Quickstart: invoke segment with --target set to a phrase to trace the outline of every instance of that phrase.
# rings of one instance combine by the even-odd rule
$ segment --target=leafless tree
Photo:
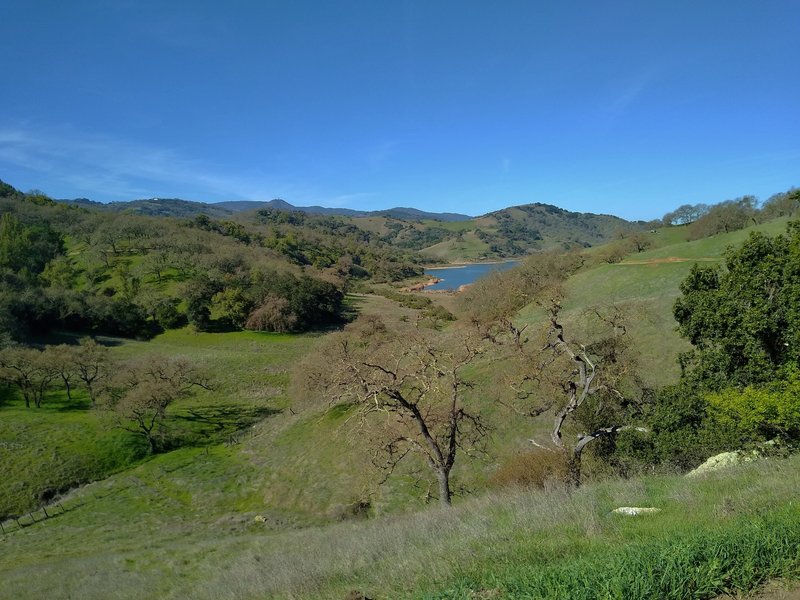
[[[583,265],[584,259],[579,253],[550,251],[538,253],[529,257],[518,267],[507,271],[495,273],[475,283],[459,297],[463,316],[488,337],[493,339],[499,335],[510,335],[518,349],[524,342],[524,335],[528,325],[519,325],[515,318],[518,311],[538,298],[556,294],[560,295],[563,282]]]
[[[80,339],[80,345],[72,351],[71,356],[76,376],[83,384],[86,389],[93,407],[97,402],[100,384],[110,375],[112,363],[108,348],[99,344],[89,337]]]
[[[22,394],[26,407],[30,408],[32,402],[37,409],[41,406],[44,396],[52,380],[58,376],[57,370],[50,365],[43,351],[28,347],[14,346],[0,350],[0,378],[16,387]]]
[[[568,335],[562,317],[561,299],[555,296],[546,304],[550,325],[542,338],[532,340],[517,352],[521,376],[511,383],[516,395],[515,409],[530,416],[538,416],[551,411],[555,413],[550,438],[555,450],[564,453],[568,466],[569,483],[580,486],[582,455],[587,445],[602,437],[611,436],[628,429],[644,430],[632,424],[641,408],[642,387],[637,377],[635,355],[628,342],[624,316],[617,306],[589,310],[584,316],[593,332],[584,331],[584,340]],[[566,441],[565,431],[568,427],[576,435],[574,444]],[[530,441],[540,448],[548,448],[535,440]]]
[[[74,347],[66,344],[62,344],[57,346],[47,346],[44,351],[43,360],[46,360],[56,377],[60,378],[64,385],[68,400],[72,400],[72,384],[76,376],[75,362],[73,357],[74,353]]]
[[[382,469],[386,480],[401,460],[414,453],[422,456],[436,477],[441,506],[450,506],[452,496],[450,476],[459,452],[471,453],[480,449],[487,432],[478,412],[467,406],[464,392],[469,385],[464,377],[464,370],[481,352],[479,338],[466,331],[442,332],[401,323],[392,329],[373,318],[335,335],[324,351],[324,364],[320,364],[312,376],[315,387],[328,397],[330,406],[351,404],[355,410],[349,422],[368,435],[373,444],[373,464]]]
[[[207,379],[183,359],[152,356],[127,365],[114,376],[105,391],[105,400],[104,407],[113,411],[117,427],[143,437],[148,443],[150,453],[155,453],[158,449],[158,442],[166,416],[167,408],[176,401],[191,394],[197,386],[209,390]]]

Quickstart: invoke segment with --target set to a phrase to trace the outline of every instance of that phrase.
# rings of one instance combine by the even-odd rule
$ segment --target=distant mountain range
[[[434,213],[406,207],[399,207],[375,211],[364,211],[342,208],[331,208],[319,206],[295,206],[281,199],[276,199],[269,201],[226,201],[215,203],[204,203],[172,198],[159,198],[143,199],[121,202],[102,203],[82,198],[73,200],[62,200],[69,203],[117,212],[123,212],[156,216],[193,217],[202,214],[214,217],[223,217],[267,208],[284,211],[297,211],[311,214],[330,215],[358,218],[367,217],[386,217],[409,221],[420,221],[429,220],[447,222],[454,222],[470,220],[472,216],[455,213]]]
[[[266,202],[252,201],[228,201],[216,203],[204,203],[178,199],[152,198],[104,204],[85,199],[70,200],[66,202],[104,211],[153,216],[193,219],[202,214],[217,220],[233,219],[241,223],[264,222],[264,211],[301,212],[308,218],[300,228],[314,227],[318,230],[327,228],[329,224],[313,221],[314,217],[337,216],[351,221],[350,225],[362,231],[367,238],[380,240],[400,249],[418,252],[429,260],[448,262],[493,260],[523,256],[531,252],[556,247],[586,247],[606,243],[624,231],[639,230],[645,227],[644,222],[630,222],[613,215],[571,212],[552,205],[536,203],[510,207],[475,217],[453,213],[435,213],[404,207],[375,211],[365,211],[317,206],[295,206],[281,199]],[[297,230],[294,235],[302,238],[303,231]]]

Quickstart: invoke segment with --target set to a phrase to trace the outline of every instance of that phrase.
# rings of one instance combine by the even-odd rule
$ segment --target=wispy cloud
[[[622,116],[630,107],[636,103],[657,78],[661,70],[655,66],[646,69],[618,83],[613,90],[605,107],[605,111],[615,118]]]
[[[247,178],[219,173],[202,161],[190,158],[173,149],[77,131],[71,128],[49,129],[26,127],[0,128],[0,166],[4,163],[41,175],[43,181],[101,199],[110,200],[180,192],[184,195],[199,195],[230,198],[248,198],[291,194],[291,187],[284,184],[273,184],[259,177]]]
[[[325,206],[358,208],[360,204],[378,195],[372,192],[343,192],[324,190],[307,182],[297,183],[290,178],[263,172],[236,174],[226,173],[204,161],[187,156],[174,149],[82,132],[70,127],[44,128],[25,125],[4,128],[0,124],[0,178],[7,178],[11,184],[17,183],[8,174],[10,169],[32,174],[35,186],[56,197],[74,197],[83,196],[102,201],[128,200],[146,197],[179,197],[192,200],[213,201],[242,199],[263,200],[281,197],[297,205],[318,204]]]

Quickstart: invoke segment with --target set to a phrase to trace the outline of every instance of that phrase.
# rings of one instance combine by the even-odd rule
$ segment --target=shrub
[[[262,304],[249,315],[245,324],[245,329],[260,331],[272,331],[282,333],[292,331],[296,326],[298,319],[297,315],[292,312],[288,300],[282,297],[269,295]]]
[[[709,429],[721,436],[726,434],[732,444],[737,446],[776,438],[791,444],[800,441],[800,370],[794,369],[786,380],[778,380],[763,386],[752,386],[739,390],[731,388],[706,395],[707,411],[710,417]]]
[[[568,473],[567,462],[564,453],[540,449],[536,450],[520,452],[504,462],[496,472],[490,477],[490,485],[497,487],[543,488],[547,485],[560,484],[566,481]]]

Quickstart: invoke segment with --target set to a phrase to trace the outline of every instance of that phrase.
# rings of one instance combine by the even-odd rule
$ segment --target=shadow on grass
[[[89,331],[52,331],[44,334],[33,335],[26,337],[26,343],[41,349],[47,345],[66,345],[75,346],[79,344],[81,339],[86,338],[93,338],[98,344],[108,347],[117,347],[134,338],[126,338],[104,335]]]
[[[48,403],[43,402],[43,407],[48,407],[51,411],[60,412],[66,412],[87,411],[93,408],[91,401],[87,398],[74,398],[71,400],[65,400]]]
[[[185,411],[185,413],[172,416],[171,420],[172,424],[185,427],[184,435],[179,437],[193,437],[197,439],[184,439],[182,445],[195,443],[222,442],[244,429],[270,416],[280,413],[280,410],[267,407],[231,407],[208,406],[204,407],[196,407]]]

